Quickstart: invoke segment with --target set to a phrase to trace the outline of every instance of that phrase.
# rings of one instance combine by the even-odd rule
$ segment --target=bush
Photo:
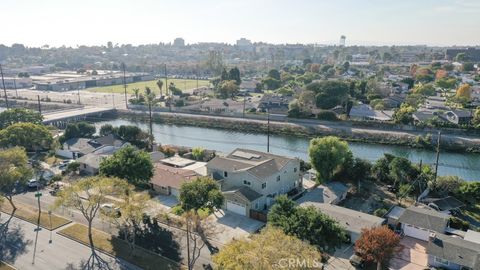
[[[339,120],[335,112],[328,110],[320,110],[317,115],[317,119],[322,120],[333,121],[337,121]]]
[[[470,230],[470,223],[466,221],[460,219],[456,217],[451,217],[450,220],[450,227],[456,229],[464,231],[467,231],[469,228]]]
[[[62,180],[64,178],[60,175],[55,175],[51,178],[51,182],[58,182]]]
[[[173,148],[166,146],[162,146],[160,149],[161,152],[165,154],[166,157],[170,157],[174,155],[175,155],[175,150]]]
[[[182,205],[178,205],[174,206],[171,210],[172,213],[176,215],[181,216],[184,212],[184,211],[181,206]]]
[[[388,210],[384,208],[380,208],[376,209],[373,213],[374,215],[378,217],[382,217],[386,214]]]

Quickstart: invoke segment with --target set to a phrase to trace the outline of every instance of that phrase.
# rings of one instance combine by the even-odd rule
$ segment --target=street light
[[[50,224],[50,235],[49,244],[53,243],[52,242],[52,230],[53,230],[51,217],[52,213],[52,212],[50,209],[48,212]]]

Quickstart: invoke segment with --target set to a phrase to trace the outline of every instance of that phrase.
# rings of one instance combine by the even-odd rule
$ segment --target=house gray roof
[[[225,157],[217,156],[209,162],[207,166],[211,168],[214,168],[229,172],[242,171],[247,171],[258,178],[263,179],[279,171],[290,161],[296,159],[262,152],[246,149],[237,148]]]
[[[225,194],[239,194],[250,202],[252,202],[261,197],[262,197],[262,195],[250,188],[246,186],[241,186],[243,187],[236,187],[232,189],[224,191],[222,192]]]
[[[338,197],[342,197],[349,191],[349,187],[344,184],[340,182],[333,181],[320,185],[313,189],[305,193],[302,197],[297,200],[298,203],[309,202],[327,203],[331,203],[336,201]]]
[[[73,152],[78,152],[83,154],[87,154],[93,151],[97,148],[101,146],[101,144],[97,143],[91,141],[91,139],[85,138],[73,138],[69,139],[63,143],[63,149],[65,150],[69,150]]]
[[[452,110],[451,112],[455,114],[457,117],[461,117],[468,118],[472,117],[472,112],[468,110],[460,110],[456,109],[458,110]]]
[[[96,142],[101,145],[112,145],[110,146],[120,147],[124,145],[125,143],[124,141],[112,134],[110,134],[105,136],[97,138],[92,140],[94,142]]]
[[[426,204],[428,204],[432,203],[437,206],[439,210],[444,211],[446,211],[459,208],[464,206],[464,203],[463,203],[454,197],[450,196],[443,198],[427,198],[422,201]]]
[[[449,220],[449,216],[445,214],[441,213],[429,208],[422,208],[414,206],[411,206],[402,213],[399,218],[399,222],[408,224],[433,231],[442,233],[444,232]]]
[[[304,207],[313,206],[321,212],[329,216],[337,221],[343,227],[349,231],[359,234],[361,233],[362,229],[375,227],[380,226],[385,222],[385,219],[372,215],[361,212],[343,207],[338,206],[330,204],[324,203],[304,202],[299,205]]]
[[[92,168],[99,169],[100,164],[103,159],[109,156],[105,155],[98,155],[93,153],[89,153],[77,159],[78,162],[82,164],[85,164]]]
[[[434,238],[430,240],[427,246],[427,254],[441,258],[462,266],[468,267],[472,269],[480,269],[480,244],[468,241],[458,237],[453,237],[442,234],[436,234]]]

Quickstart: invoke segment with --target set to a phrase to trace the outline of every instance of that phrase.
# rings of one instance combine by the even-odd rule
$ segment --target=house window
[[[280,175],[276,177],[278,178],[276,179],[278,183],[279,180],[280,182]]]
[[[435,262],[445,265],[449,265],[449,261],[438,257],[435,257]]]
[[[243,181],[244,185],[246,185],[250,186],[251,184],[251,182],[246,180]]]
[[[225,176],[223,177],[228,177],[228,172],[224,171],[223,175]]]
[[[265,189],[266,187],[266,182],[264,183],[262,183],[262,189]]]
[[[297,168],[295,166],[294,171],[295,174],[297,172]]]

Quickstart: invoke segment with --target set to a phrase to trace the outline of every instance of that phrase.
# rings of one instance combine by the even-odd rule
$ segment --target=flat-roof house
[[[449,215],[445,214],[429,208],[425,208],[412,206],[404,210],[398,220],[405,235],[408,236],[425,241],[428,241],[429,237],[431,233],[443,233],[445,232],[449,222]]]
[[[321,212],[329,216],[337,221],[340,225],[346,229],[349,234],[351,242],[354,243],[360,237],[362,229],[367,229],[376,227],[381,226],[385,224],[385,219],[372,215],[361,212],[343,207],[338,206],[330,204],[322,203],[308,202],[304,202],[299,205],[305,207],[309,206],[313,206]]]
[[[428,265],[438,268],[452,270],[476,270],[480,269],[480,244],[463,239],[459,237],[453,237],[438,233],[432,233],[429,239],[426,251],[428,255]]]
[[[218,181],[226,198],[224,209],[246,216],[250,216],[250,209],[260,211],[265,210],[274,202],[274,198],[281,194],[285,194],[296,188],[302,187],[301,182],[300,163],[298,159],[287,157],[246,149],[236,149],[226,156],[218,156],[214,158],[207,163],[207,174],[211,176]]]

